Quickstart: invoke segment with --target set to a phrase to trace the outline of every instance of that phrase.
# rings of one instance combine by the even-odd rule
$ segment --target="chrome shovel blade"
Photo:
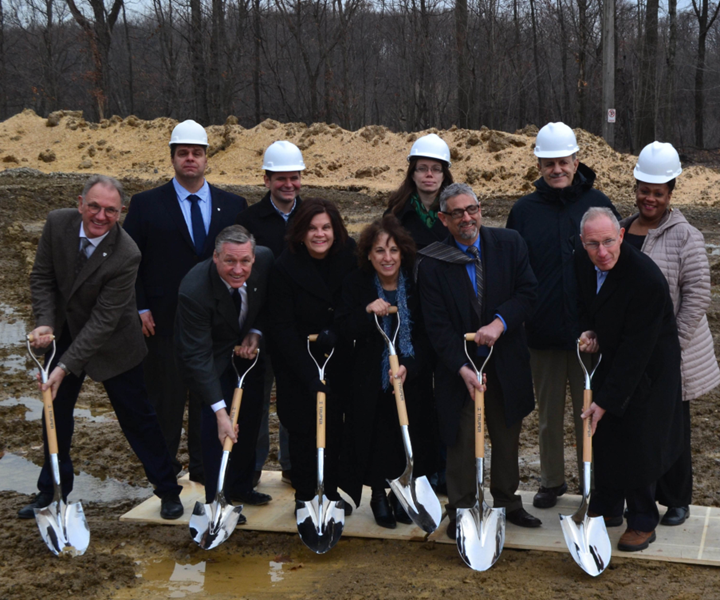
[[[411,478],[408,485],[403,485],[400,478],[389,481],[390,487],[402,506],[415,524],[427,533],[432,533],[437,529],[442,519],[442,508],[439,501],[426,476],[422,476],[416,479]]]
[[[228,539],[236,527],[243,507],[228,504],[222,499],[216,498],[212,504],[196,503],[189,521],[189,528],[192,539],[201,547],[206,550],[214,549]]]
[[[469,567],[477,571],[485,571],[493,566],[501,554],[504,546],[506,523],[505,508],[490,508],[483,500],[482,511],[478,503],[472,508],[462,508],[457,510],[456,543],[460,556]]]
[[[594,577],[602,573],[610,562],[612,551],[609,538],[603,517],[590,517],[586,515],[579,523],[575,521],[574,516],[568,516],[560,515],[560,521],[566,544],[574,560],[585,572]]]
[[[89,544],[90,532],[84,513],[82,505],[78,502],[67,505],[61,500],[54,500],[50,505],[41,509],[34,509],[36,521],[42,537],[49,549],[56,555],[80,556],[84,554]]]
[[[343,503],[338,501],[331,501],[324,495],[316,496],[311,501],[303,503],[302,507],[298,508],[296,517],[298,532],[302,540],[307,547],[318,554],[324,554],[334,547],[339,540],[343,532],[345,515]]]

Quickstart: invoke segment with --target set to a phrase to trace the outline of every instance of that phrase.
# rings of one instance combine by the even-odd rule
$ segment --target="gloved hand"
[[[326,355],[330,353],[333,349],[337,341],[337,336],[331,330],[327,329],[320,332],[315,343],[315,348],[321,353]]]
[[[327,384],[322,382],[318,377],[312,382],[310,387],[312,391],[316,393],[321,392],[326,393],[324,394],[329,395],[331,390]]]

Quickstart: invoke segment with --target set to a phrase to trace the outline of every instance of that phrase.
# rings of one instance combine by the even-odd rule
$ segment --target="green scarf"
[[[410,200],[417,214],[428,229],[432,229],[437,220],[438,212],[437,210],[427,210],[419,198],[418,194],[416,193],[411,196]]]

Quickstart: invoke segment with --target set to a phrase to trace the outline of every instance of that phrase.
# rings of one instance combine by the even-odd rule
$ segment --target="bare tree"
[[[704,133],[704,116],[706,53],[707,36],[709,31],[716,19],[720,10],[720,1],[711,8],[709,0],[692,0],[692,6],[698,22],[698,44],[695,74],[695,99],[694,103],[695,113],[695,145],[700,148],[705,148]]]
[[[190,26],[190,49],[192,64],[192,75],[194,95],[194,111],[196,119],[205,124],[210,124],[208,100],[206,70],[204,57],[205,37],[203,29],[203,21],[201,0],[190,0],[191,21]]]
[[[663,88],[664,95],[663,126],[665,140],[675,144],[676,133],[671,125],[675,121],[672,117],[675,110],[675,70],[677,47],[677,0],[668,0],[668,41],[665,78]]]

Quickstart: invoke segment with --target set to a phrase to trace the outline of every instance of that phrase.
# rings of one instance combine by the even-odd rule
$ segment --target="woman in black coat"
[[[354,253],[355,243],[348,235],[336,206],[327,200],[314,198],[304,200],[292,222],[287,236],[288,246],[276,261],[269,283],[268,298],[271,352],[274,360],[278,417],[289,434],[289,450],[293,460],[292,479],[296,501],[311,501],[316,494],[316,393],[323,390],[327,395],[326,441],[324,483],[326,496],[331,500],[341,500],[338,494],[339,458],[343,432],[343,404],[349,359],[352,347],[350,342],[336,340],[333,330],[334,311],[340,300],[342,282],[348,274],[356,268]],[[317,368],[307,352],[307,337],[311,334],[321,334],[317,342],[310,345],[320,366],[333,346],[335,351],[326,368],[324,384],[319,380]],[[351,508],[346,504],[346,515]]]
[[[434,472],[437,454],[432,387],[431,347],[424,330],[418,296],[415,292],[411,273],[415,254],[415,243],[393,215],[388,215],[363,229],[358,244],[359,269],[348,276],[343,287],[342,302],[336,314],[336,330],[340,336],[355,342],[351,371],[351,392],[347,411],[345,449],[349,464],[343,472],[343,487],[359,505],[363,484],[372,487],[371,506],[377,523],[382,527],[395,528],[397,522],[412,523],[393,493],[386,495],[387,481],[400,477],[405,467],[405,456],[389,368],[387,347],[376,327],[375,314],[391,340],[395,331],[396,317],[387,315],[389,306],[397,306],[401,324],[396,344],[400,365],[399,375],[404,384],[415,461],[414,474],[418,476]]]

